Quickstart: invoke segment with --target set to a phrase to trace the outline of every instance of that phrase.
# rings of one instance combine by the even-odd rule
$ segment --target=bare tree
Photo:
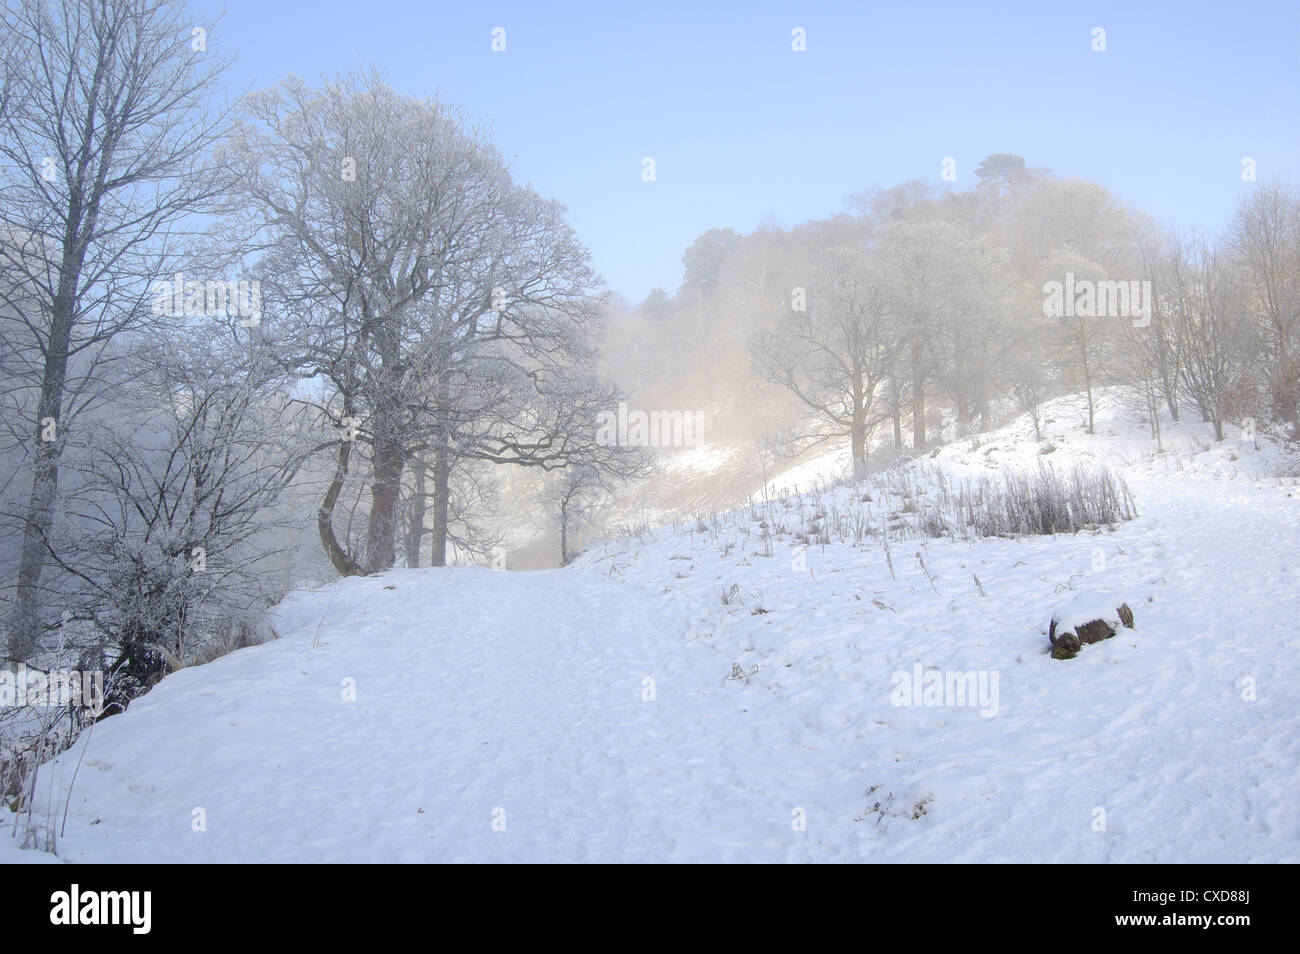
[[[1300,328],[1300,197],[1291,189],[1277,183],[1262,183],[1240,204],[1228,234],[1228,246],[1235,253],[1245,280],[1242,303],[1257,323],[1268,343],[1275,389],[1290,387],[1285,378],[1295,373],[1292,361]],[[1297,424],[1297,409],[1295,401],[1278,401],[1278,410],[1289,423]]]
[[[575,554],[571,547],[571,541],[578,531],[590,520],[602,497],[607,495],[610,489],[599,470],[589,465],[575,465],[559,472],[549,491],[549,499],[555,509],[560,533],[561,563],[567,565]]]
[[[1138,228],[1129,210],[1101,186],[1083,179],[1041,181],[1030,196],[1025,216],[1031,223],[1030,231],[1041,252],[1038,259],[1041,286],[1043,278],[1066,284],[1070,274],[1080,281],[1096,282],[1115,277],[1128,280],[1136,276],[1140,265],[1134,252]],[[1060,316],[1062,354],[1067,372],[1073,373],[1085,392],[1088,413],[1087,428],[1090,433],[1095,430],[1095,386],[1109,381],[1113,347],[1118,334],[1118,318],[1086,307],[1073,308],[1070,301]]]
[[[1028,355],[1014,363],[1007,374],[1009,394],[1016,406],[1030,416],[1034,429],[1036,442],[1042,440],[1041,426],[1042,414],[1042,406],[1049,397],[1049,377],[1038,355]]]
[[[912,446],[914,453],[924,450],[927,440],[925,415],[927,393],[939,370],[942,355],[937,347],[936,336],[954,306],[960,261],[961,235],[952,223],[936,220],[924,209],[914,211],[911,217],[897,218],[887,226],[879,240],[881,254],[886,263],[906,333],[906,351],[891,361],[891,367],[907,376],[906,389],[911,401]]]
[[[50,547],[50,557],[70,581],[66,598],[76,617],[91,624],[96,646],[112,650],[110,672],[129,674],[135,691],[162,677],[167,659],[184,664],[201,657],[231,624],[253,627],[263,610],[280,596],[272,571],[283,557],[273,506],[295,475],[307,449],[305,410],[288,399],[279,367],[258,343],[233,340],[218,323],[206,323],[169,338],[157,334],[137,344],[130,380],[120,382],[111,416],[100,422],[86,449],[67,464],[71,485],[65,495],[67,532]]]
[[[341,433],[329,443],[339,463],[319,512],[318,527],[325,550],[340,573],[374,572],[392,565],[403,476],[412,455],[420,453],[429,481],[433,565],[445,564],[453,474],[457,459],[555,469],[581,454],[600,456],[589,425],[615,393],[595,383],[596,278],[559,205],[513,183],[497,150],[440,102],[400,96],[376,75],[353,75],[312,90],[296,79],[253,99],[235,151],[248,157],[244,177],[252,211],[249,229],[266,252],[262,263],[285,321],[272,331],[289,367],[326,385],[317,406]],[[354,555],[333,533],[332,514],[353,462],[353,442],[363,443],[372,478],[364,553]]]
[[[206,111],[205,102],[227,63],[206,50],[208,27],[197,28],[182,5],[158,0],[71,0],[55,6],[36,0],[16,0],[0,14],[7,40],[0,136],[4,201],[0,209],[0,288],[3,322],[18,324],[39,350],[35,419],[27,422],[32,439],[32,477],[10,627],[10,654],[21,658],[33,650],[40,627],[39,595],[58,492],[60,455],[77,411],[89,400],[110,340],[149,314],[142,306],[155,276],[166,273],[179,244],[178,225],[188,214],[209,208],[227,189],[219,167],[208,161],[209,147],[222,135],[225,113]]]
[[[1054,276],[1051,280],[1064,287],[1063,302],[1054,302],[1053,307],[1063,303],[1061,313],[1052,316],[1061,330],[1057,339],[1059,357],[1068,377],[1072,375],[1075,385],[1081,384],[1087,407],[1086,430],[1095,433],[1096,387],[1106,380],[1105,374],[1113,356],[1113,346],[1118,333],[1119,318],[1102,313],[1093,307],[1076,307],[1076,301],[1071,298],[1071,287],[1074,282],[1093,286],[1106,275],[1104,268],[1098,262],[1072,252],[1059,252],[1049,260],[1043,274]]]
[[[793,310],[776,318],[755,341],[755,355],[761,374],[790,391],[813,414],[814,426],[802,439],[802,450],[836,437],[849,437],[855,475],[866,474],[869,438],[884,415],[877,399],[883,383],[904,342],[898,328],[896,305],[879,262],[859,248],[839,247],[826,250],[816,261],[805,310]]]
[[[1203,237],[1194,236],[1190,240],[1173,242],[1170,252],[1168,307],[1171,313],[1180,361],[1180,377],[1187,394],[1196,401],[1204,419],[1213,424],[1217,441],[1224,438],[1225,396],[1249,365],[1252,354],[1252,334],[1241,304],[1240,286],[1231,270],[1230,262]]]
[[[977,417],[981,431],[992,427],[990,405],[1000,367],[1025,344],[1008,331],[1006,315],[1011,310],[1006,278],[1007,251],[993,246],[989,236],[977,234],[970,222],[954,221],[961,236],[950,252],[947,280],[935,286],[937,318],[932,341],[936,380],[942,385],[955,410],[959,436],[973,431]]]

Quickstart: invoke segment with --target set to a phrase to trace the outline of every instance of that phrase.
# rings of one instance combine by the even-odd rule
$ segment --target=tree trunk
[[[902,449],[902,414],[901,409],[902,395],[894,367],[891,362],[888,373],[890,391],[891,413],[894,446],[895,452]]]
[[[975,388],[975,411],[979,419],[979,432],[985,433],[992,429],[993,423],[989,398],[991,387],[989,376],[990,361],[989,356],[989,344],[987,339],[980,344],[980,359],[977,365]]]
[[[925,449],[926,441],[923,360],[923,345],[917,340],[912,346],[912,406],[913,428],[913,451],[919,453]]]
[[[1095,434],[1095,412],[1091,381],[1090,365],[1088,355],[1088,344],[1084,319],[1080,318],[1081,355],[1088,409],[1088,434]]]
[[[336,470],[321,506],[318,511],[318,532],[323,548],[337,572],[344,576],[358,575],[361,571],[360,567],[347,551],[337,540],[332,525],[333,511],[346,479],[352,443],[345,441],[340,447]]]
[[[406,564],[408,568],[418,568],[420,564],[419,554],[421,541],[425,531],[424,520],[427,509],[426,473],[423,459],[417,454],[413,457],[414,487],[411,503],[411,510],[406,539]]]
[[[388,436],[376,436],[374,443],[374,478],[371,489],[371,506],[367,529],[366,557],[364,567],[367,574],[391,568],[395,561],[395,539],[397,508],[400,492],[401,475],[404,467],[404,452],[398,441]]]
[[[854,419],[851,429],[851,442],[853,462],[853,471],[855,479],[863,479],[867,474],[867,457],[865,427],[862,421]]]
[[[1162,454],[1164,452],[1162,440],[1162,434],[1159,419],[1159,401],[1153,396],[1149,401],[1149,405],[1152,423],[1153,434],[1157,442],[1157,451]]]
[[[61,408],[65,385],[73,312],[73,299],[68,278],[61,278],[59,292],[55,299],[36,420],[36,448],[32,486],[25,521],[10,629],[8,653],[12,659],[25,660],[36,650],[40,631],[39,588],[47,557],[47,541],[53,524],[59,477],[58,461],[65,437],[61,430]],[[54,441],[42,440],[43,420],[54,420]]]
[[[1176,376],[1171,370],[1163,346],[1158,346],[1158,371],[1160,376],[1162,396],[1171,414],[1172,420],[1176,423],[1179,419],[1179,415],[1176,397]]]
[[[446,567],[450,491],[449,484],[451,467],[449,451],[444,440],[440,440],[435,453],[433,472],[433,519],[431,537],[431,567]]]
[[[863,479],[867,473],[866,421],[868,385],[864,378],[864,373],[855,365],[853,379],[853,407],[850,425],[851,448],[853,460],[853,471],[855,479]]]
[[[957,437],[964,437],[970,432],[972,403],[967,378],[968,374],[967,365],[959,350],[953,359],[953,376],[956,383],[952,395],[958,420]]]

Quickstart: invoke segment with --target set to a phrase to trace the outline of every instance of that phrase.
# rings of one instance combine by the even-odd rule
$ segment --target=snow
[[[1109,464],[1127,479],[1141,515],[1116,529],[1039,539],[915,540],[892,547],[893,573],[878,543],[800,546],[792,531],[765,543],[759,521],[856,500],[851,485],[747,510],[597,545],[568,569],[513,574],[472,568],[398,571],[293,594],[274,614],[280,639],[175,674],[43,769],[44,804],[61,804],[83,751],[58,856],[66,861],[719,861],[1300,862],[1300,631],[1300,499],[1293,457],[1269,439],[1205,444],[1208,427],[1192,420],[1166,428],[1161,456],[1143,425],[1105,394],[1095,436],[1081,431],[1078,398],[1046,407],[1048,456],[1023,419],[995,433],[950,444],[929,461],[955,477],[994,473],[1004,466]],[[1122,594],[1137,622],[1064,664],[1048,657],[1047,619],[1082,594]],[[894,705],[892,686],[897,672],[997,676],[997,711],[991,717],[976,705]],[[12,817],[0,818],[0,861],[15,860],[8,840]]]

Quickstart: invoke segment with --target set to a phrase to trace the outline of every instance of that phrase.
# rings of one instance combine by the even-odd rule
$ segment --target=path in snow
[[[122,716],[98,725],[77,779],[62,856],[71,861],[458,861],[715,859],[746,856],[767,839],[776,851],[790,830],[790,808],[761,791],[771,778],[736,779],[736,759],[720,758],[719,747],[762,747],[756,728],[726,716],[738,711],[733,694],[711,705],[701,686],[721,687],[715,654],[687,644],[669,606],[618,584],[564,571],[513,574],[463,570],[396,572],[304,595],[281,611],[278,627],[286,638],[172,676]],[[55,792],[64,791],[83,742],[54,766]],[[207,831],[192,831],[193,809],[204,808]],[[356,679],[356,702],[343,702],[344,679]],[[497,809],[504,810],[505,831],[493,830]],[[653,700],[643,699],[649,674],[655,679]],[[318,648],[311,647],[322,614]]]

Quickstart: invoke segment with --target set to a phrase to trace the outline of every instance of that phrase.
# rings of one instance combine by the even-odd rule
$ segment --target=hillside
[[[292,594],[274,613],[279,639],[173,675],[42,770],[48,818],[59,816],[71,784],[67,823],[56,854],[65,861],[1300,861],[1300,824],[1290,804],[1300,785],[1300,491],[1295,458],[1268,437],[1210,445],[1207,426],[1188,420],[1164,433],[1165,453],[1157,455],[1146,427],[1106,394],[1095,436],[1081,431],[1078,398],[1050,403],[1043,445],[1024,419],[858,485],[832,485],[842,454],[803,465],[748,505],[596,545],[567,569],[510,574],[475,568],[400,570]],[[1137,515],[1130,521],[1047,537],[962,539],[920,534],[929,502],[982,477],[1034,470],[1043,461],[1059,472],[1105,465],[1127,483]],[[1129,603],[1137,624],[1063,662],[1048,656],[1047,623],[1053,612],[1082,592]],[[980,706],[895,706],[896,673],[982,673]],[[12,815],[0,819],[0,859],[35,860],[36,853],[11,850]]]

